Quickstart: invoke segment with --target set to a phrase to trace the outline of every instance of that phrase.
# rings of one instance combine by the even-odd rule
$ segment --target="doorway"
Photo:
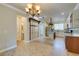
[[[25,26],[25,17],[21,16],[17,16],[17,41],[24,40],[24,36]]]
[[[39,38],[39,29],[38,24],[39,26],[40,21],[37,20],[32,18],[29,18],[29,39],[31,40],[35,40]]]

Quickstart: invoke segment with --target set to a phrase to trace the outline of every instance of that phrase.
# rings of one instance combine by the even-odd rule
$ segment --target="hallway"
[[[66,51],[64,43],[64,38],[57,38],[51,42],[49,39],[49,41],[47,40],[43,42],[38,40],[35,40],[29,43],[25,43],[22,41],[18,41],[17,48],[3,53],[1,54],[0,55],[5,56],[74,56],[72,55],[77,56],[79,56],[78,54],[76,54],[69,52]]]

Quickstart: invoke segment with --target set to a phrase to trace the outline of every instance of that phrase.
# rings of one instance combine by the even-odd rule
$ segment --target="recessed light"
[[[61,15],[64,15],[64,12],[62,12]]]

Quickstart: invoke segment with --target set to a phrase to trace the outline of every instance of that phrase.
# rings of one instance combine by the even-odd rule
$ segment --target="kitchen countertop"
[[[65,36],[68,36],[79,37],[79,33],[71,33],[73,34],[69,33],[65,33]]]

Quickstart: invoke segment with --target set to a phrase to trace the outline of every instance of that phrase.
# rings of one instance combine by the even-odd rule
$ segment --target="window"
[[[64,24],[54,24],[54,29],[57,30],[64,30]]]

